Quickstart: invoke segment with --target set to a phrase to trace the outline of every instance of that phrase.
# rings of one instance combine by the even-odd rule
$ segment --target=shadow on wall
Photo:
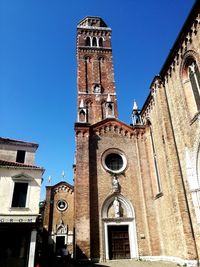
[[[100,249],[99,246],[100,242],[99,237],[100,233],[99,232],[99,209],[98,194],[99,196],[98,190],[97,171],[97,167],[99,163],[97,161],[97,157],[98,143],[100,139],[98,135],[94,135],[90,141],[90,156],[89,154],[90,160],[89,168],[90,176],[90,199],[92,204],[90,207],[90,232],[91,246],[90,244],[91,250],[91,258],[97,258],[97,260],[100,256],[100,252],[99,254]]]
[[[86,262],[88,261],[88,258],[87,257],[79,247],[79,246],[76,245],[76,259],[78,259],[82,260]]]
[[[49,238],[49,233],[44,227],[41,232],[38,232],[37,239],[36,247],[35,260],[35,266],[46,267],[46,266],[53,267],[54,257],[55,259],[54,248],[55,245],[53,240],[50,236]]]

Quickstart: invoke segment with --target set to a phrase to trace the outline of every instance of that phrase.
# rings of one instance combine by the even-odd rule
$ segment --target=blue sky
[[[67,182],[73,183],[73,172],[72,167],[74,160],[75,145],[74,130],[74,124],[76,120],[76,27],[79,21],[88,15],[98,16],[102,17],[108,26],[112,28],[112,42],[115,78],[118,98],[119,119],[127,123],[131,123],[131,111],[134,98],[141,108],[149,92],[149,87],[154,76],[158,74],[195,0],[142,0],[103,0],[99,1],[89,0],[16,0],[0,0],[0,114],[1,118],[0,131],[0,136],[15,139],[39,143],[36,159],[36,164],[45,168],[41,199],[45,197],[45,187],[48,183],[48,175],[52,176],[52,184],[59,182],[62,178],[61,173],[65,170]]]

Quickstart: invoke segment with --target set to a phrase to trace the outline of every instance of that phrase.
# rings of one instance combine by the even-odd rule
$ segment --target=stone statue
[[[112,182],[112,186],[113,192],[118,192],[119,190],[119,184],[118,180],[116,176],[114,176]]]
[[[120,202],[119,202],[117,197],[116,196],[113,202],[113,205],[115,214],[115,218],[119,218],[120,216]]]
[[[95,85],[94,89],[94,93],[101,93],[101,89],[100,85],[96,84],[98,85]]]

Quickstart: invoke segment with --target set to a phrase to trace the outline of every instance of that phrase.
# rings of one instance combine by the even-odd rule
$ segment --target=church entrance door
[[[128,225],[115,226],[111,225],[113,226],[108,226],[108,234],[109,252],[109,258],[110,260],[117,259],[129,259],[130,257],[130,247],[129,240]]]
[[[63,236],[56,236],[56,253],[59,254],[61,253],[61,249],[64,247],[65,243],[65,237]]]

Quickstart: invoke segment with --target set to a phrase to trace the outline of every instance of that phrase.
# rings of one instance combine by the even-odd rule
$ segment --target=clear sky
[[[41,199],[45,196],[45,187],[48,183],[48,175],[52,176],[51,185],[59,182],[62,178],[61,174],[64,169],[66,176],[66,181],[73,184],[73,166],[75,149],[74,126],[76,119],[76,27],[79,21],[88,15],[100,16],[112,30],[112,42],[115,78],[118,98],[119,119],[127,123],[131,123],[131,112],[134,98],[141,108],[149,92],[149,87],[154,76],[158,74],[185,20],[195,0],[104,0],[98,1],[87,0],[0,0],[0,116],[1,120],[0,127],[0,136],[15,139],[39,143],[36,159],[36,164],[45,168]]]

